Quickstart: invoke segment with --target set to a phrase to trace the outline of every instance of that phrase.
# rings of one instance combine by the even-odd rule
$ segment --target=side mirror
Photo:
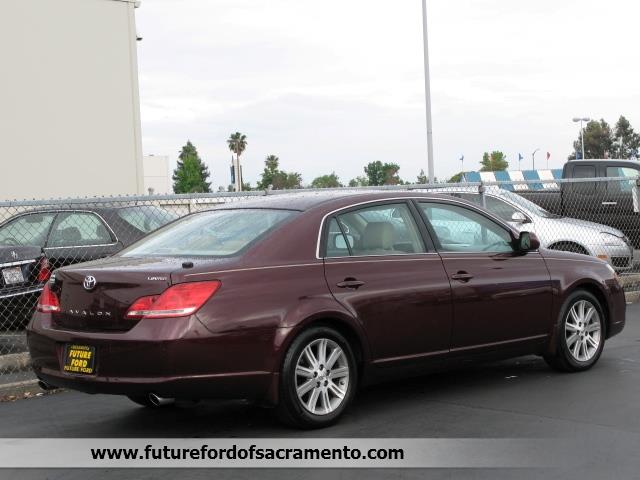
[[[527,223],[528,219],[527,218],[522,212],[517,211],[512,214],[511,219],[512,222],[521,224],[523,223]]]
[[[535,234],[531,232],[523,231],[522,233],[521,231],[517,240],[517,246],[518,250],[524,252],[529,251],[533,251],[539,249],[540,245],[539,240]]]

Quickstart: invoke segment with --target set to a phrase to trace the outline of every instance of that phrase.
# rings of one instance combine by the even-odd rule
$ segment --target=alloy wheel
[[[295,376],[295,385],[298,399],[307,411],[316,415],[327,415],[336,410],[344,401],[349,385],[349,364],[346,354],[336,342],[327,338],[318,338],[310,342],[302,351],[296,363]]]
[[[587,300],[580,300],[575,302],[567,314],[565,322],[565,341],[569,352],[574,359],[580,362],[586,362],[592,359],[596,354],[600,345],[602,332],[602,326],[600,316],[595,306]]]

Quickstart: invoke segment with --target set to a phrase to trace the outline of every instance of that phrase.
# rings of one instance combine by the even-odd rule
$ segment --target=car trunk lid
[[[60,301],[60,312],[53,314],[53,323],[56,328],[81,331],[107,332],[114,331],[127,331],[134,327],[139,320],[126,318],[126,314],[130,306],[140,297],[159,295],[172,284],[208,279],[197,276],[191,277],[186,274],[195,270],[191,265],[206,263],[205,272],[218,263],[214,260],[195,260],[171,257],[127,257],[117,256],[109,258],[68,267],[56,271],[52,289],[58,296]]]
[[[58,295],[60,302],[60,312],[53,315],[53,323],[56,328],[83,331],[128,331],[139,321],[125,318],[127,310],[134,301],[142,296],[159,295],[170,285],[170,276],[172,271],[180,267],[180,261],[169,259],[113,257],[109,259],[75,265],[56,271],[52,289]]]

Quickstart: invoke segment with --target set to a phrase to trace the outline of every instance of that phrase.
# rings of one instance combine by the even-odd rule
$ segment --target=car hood
[[[620,238],[624,238],[624,234],[619,230],[606,225],[579,219],[568,217],[548,218],[540,217],[536,217],[534,221],[536,225],[536,231],[543,232],[545,228],[556,229],[571,227],[574,233],[576,229],[580,229],[586,231],[599,233],[602,232],[614,235]],[[522,230],[526,230],[526,224],[524,224],[518,229]]]
[[[42,254],[42,249],[38,246],[6,246],[0,245],[0,264],[16,262],[35,259],[39,258]]]

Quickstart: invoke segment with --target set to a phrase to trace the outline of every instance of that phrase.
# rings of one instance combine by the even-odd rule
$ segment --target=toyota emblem
[[[90,291],[94,289],[97,284],[97,282],[94,276],[89,275],[85,277],[83,282],[83,286],[85,290]]]

